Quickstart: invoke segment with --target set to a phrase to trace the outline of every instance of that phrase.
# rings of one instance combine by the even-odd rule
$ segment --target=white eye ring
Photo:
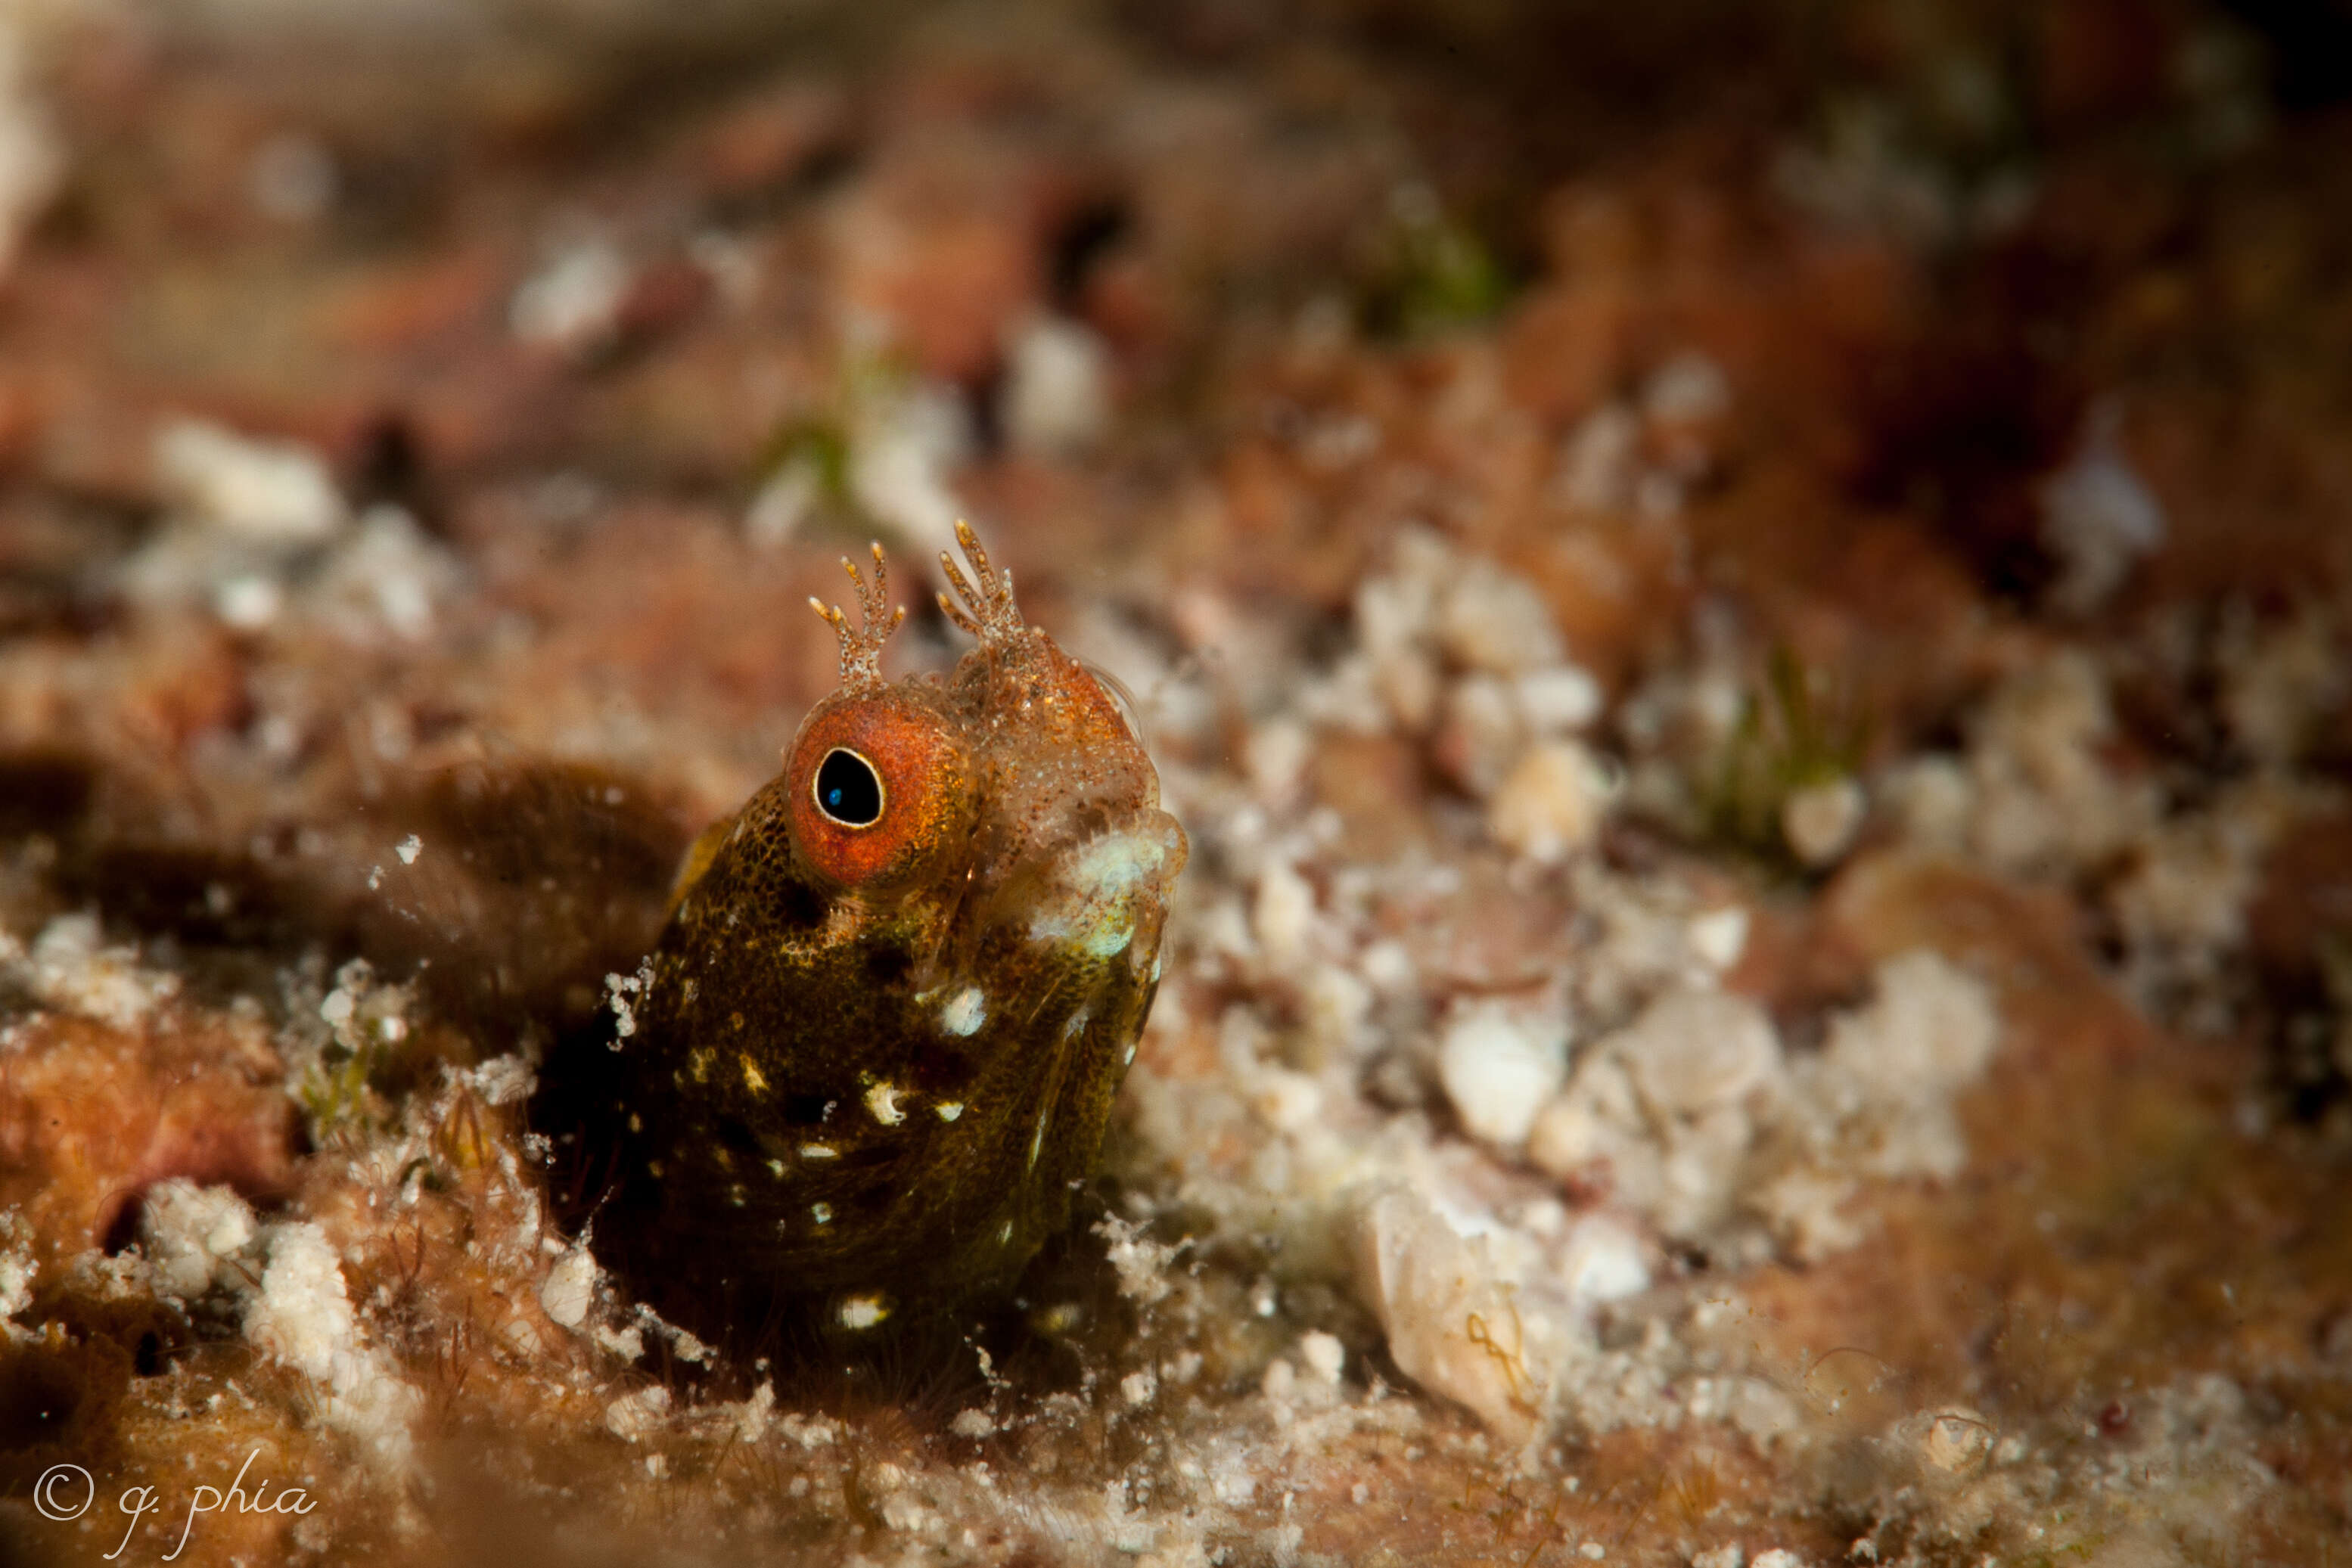
[[[869,829],[882,822],[887,808],[887,790],[880,772],[869,758],[847,747],[831,747],[812,774],[812,799],[821,815],[835,825],[855,831]],[[869,804],[866,791],[870,789],[870,810],[861,818],[856,814]]]

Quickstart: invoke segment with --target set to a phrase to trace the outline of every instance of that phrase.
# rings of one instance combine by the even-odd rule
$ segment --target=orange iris
[[[847,887],[887,887],[935,869],[940,856],[969,841],[974,806],[971,765],[950,716],[939,710],[937,688],[915,687],[838,696],[813,711],[794,740],[786,762],[792,841],[802,857],[824,878]]]

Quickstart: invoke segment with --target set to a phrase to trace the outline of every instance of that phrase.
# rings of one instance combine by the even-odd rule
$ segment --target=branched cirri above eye
[[[868,828],[880,820],[885,807],[885,790],[878,772],[869,759],[848,748],[837,747],[826,753],[814,776],[812,786],[818,809],[830,820],[845,827]]]

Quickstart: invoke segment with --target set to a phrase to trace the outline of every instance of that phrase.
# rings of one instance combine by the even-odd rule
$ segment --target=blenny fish
[[[958,526],[970,576],[945,552],[942,610],[978,642],[950,675],[883,680],[882,649],[906,612],[888,612],[883,552],[875,545],[870,581],[849,561],[863,624],[812,599],[840,638],[840,688],[806,715],[774,779],[692,845],[618,1049],[612,1107],[620,1144],[605,1219],[624,1226],[634,1274],[782,1313],[809,1312],[828,1333],[862,1333],[926,1308],[961,1305],[1008,1290],[1040,1245],[1068,1226],[1157,989],[1169,894],[1189,852],[1183,830],[1160,805],[1156,769],[1102,682],[1019,614],[1009,572],[997,571],[968,527]]]

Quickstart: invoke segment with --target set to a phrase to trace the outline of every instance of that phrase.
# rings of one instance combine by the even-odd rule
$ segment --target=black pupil
[[[837,747],[828,753],[820,765],[815,780],[816,800],[826,816],[847,826],[862,827],[873,824],[881,815],[883,800],[880,779],[870,763],[857,754]]]

